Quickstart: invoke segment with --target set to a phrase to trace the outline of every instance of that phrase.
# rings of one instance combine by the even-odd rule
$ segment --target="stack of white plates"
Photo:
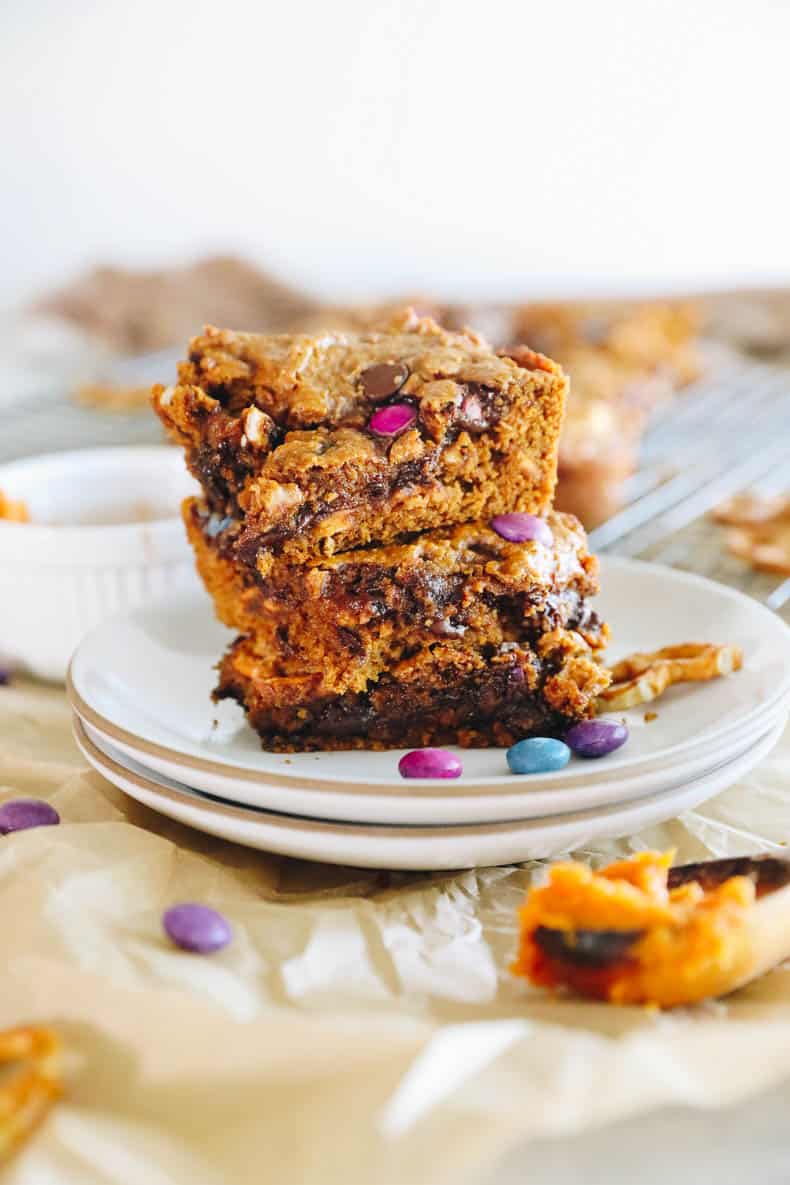
[[[574,758],[564,770],[542,775],[512,776],[500,749],[462,751],[463,773],[457,780],[403,780],[396,770],[400,752],[265,753],[235,705],[212,705],[216,660],[232,635],[215,621],[204,595],[108,622],[86,638],[73,658],[69,684],[77,741],[89,763],[126,793],[163,814],[211,834],[264,850],[334,863],[397,869],[452,869],[552,856],[606,838],[620,837],[688,810],[734,783],[757,764],[778,741],[790,711],[790,630],[777,616],[742,594],[698,577],[634,561],[608,560],[603,564],[600,612],[615,628],[614,656],[691,640],[738,644],[745,652],[744,670],[726,678],[675,687],[653,706],[656,718],[647,720],[645,707],[624,713],[631,737],[619,751],[597,761]]]

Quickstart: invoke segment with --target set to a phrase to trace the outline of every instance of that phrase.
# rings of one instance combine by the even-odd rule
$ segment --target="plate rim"
[[[153,605],[108,620],[89,632],[76,649],[69,663],[65,681],[67,699],[83,718],[109,737],[147,754],[216,776],[232,776],[242,781],[259,782],[262,776],[270,784],[286,786],[298,781],[302,787],[310,789],[341,784],[351,793],[363,791],[367,785],[375,786],[378,791],[399,796],[404,793],[404,783],[394,778],[359,782],[348,776],[311,776],[307,774],[257,770],[222,759],[202,757],[149,740],[116,724],[86,702],[76,686],[74,672],[81,653],[93,637],[113,624],[130,620],[141,613],[155,610],[158,606]],[[725,595],[786,633],[790,645],[790,628],[779,615],[738,589],[696,574],[648,561],[616,556],[603,556],[605,564],[626,570],[660,574],[680,583],[715,589],[719,595]],[[422,789],[443,790],[446,796],[469,792],[499,794],[510,784],[517,786],[517,775],[504,775],[497,783],[478,777],[449,782],[438,779],[408,779],[408,793]],[[770,699],[756,704],[737,725],[742,728],[775,708],[790,691],[790,663],[787,672]],[[582,764],[577,775],[569,774],[567,769],[543,775],[541,785],[553,786],[564,781],[583,782],[587,771]],[[618,772],[637,771],[641,765],[661,761],[656,754],[627,758],[616,767]],[[684,757],[699,744],[699,738],[693,737],[671,748],[673,760]],[[733,726],[723,724],[715,727],[704,737],[705,743],[712,742]],[[193,593],[189,603],[196,603]]]
[[[725,763],[717,770],[665,791],[658,792],[634,804],[598,808],[557,817],[534,820],[515,820],[490,824],[430,827],[343,823],[260,811],[226,802],[204,802],[195,791],[171,789],[126,769],[96,748],[86,735],[78,720],[73,717],[72,728],[75,741],[89,764],[100,773],[102,764],[150,794],[172,800],[182,806],[193,807],[241,821],[255,822],[245,817],[257,812],[266,816],[260,822],[270,826],[279,826],[287,832],[338,834],[341,830],[352,838],[401,841],[415,840],[430,840],[436,843],[444,835],[471,839],[492,836],[509,836],[529,829],[536,824],[542,826],[583,824],[602,815],[612,817],[646,807],[670,796],[678,796],[731,764],[740,764],[747,754],[760,751],[756,760],[735,777],[742,777],[767,757],[776,745],[784,731],[784,721],[773,727],[737,758]],[[183,824],[201,830],[193,823]]]
[[[697,779],[720,768],[730,760],[735,760],[780,722],[787,722],[790,717],[790,701],[759,730],[754,724],[747,732],[752,735],[743,743],[730,746],[730,754],[721,762],[711,753],[693,773],[688,772],[688,763],[674,774],[670,774],[666,785],[653,784],[651,788],[640,793],[636,783],[651,777],[655,782],[662,772],[661,767],[617,780],[534,789],[531,785],[508,785],[500,794],[456,795],[378,795],[376,786],[358,787],[350,795],[332,783],[322,783],[311,810],[300,809],[292,810],[236,797],[243,792],[228,778],[214,786],[192,784],[176,773],[147,764],[140,753],[119,751],[119,765],[127,758],[157,778],[162,777],[178,783],[198,795],[225,800],[250,809],[349,823],[365,821],[339,812],[352,809],[334,803],[331,814],[322,814],[327,799],[347,797],[357,803],[360,817],[372,808],[377,814],[386,809],[385,803],[401,803],[405,814],[410,803],[418,802],[425,813],[452,809],[451,804],[463,800],[474,810],[480,810],[482,802],[497,802],[514,813],[494,818],[467,820],[473,823],[493,823],[517,818],[528,819],[558,817],[580,810],[630,805],[661,791],[677,787],[683,782]],[[591,803],[586,807],[576,805],[558,810],[546,809],[536,813],[521,814],[528,799],[556,798],[564,793],[587,795],[592,790],[605,788],[610,798]],[[88,739],[110,760],[113,755],[104,748],[103,742],[118,752],[119,744],[88,721],[81,719],[75,707],[73,713],[87,731]],[[369,819],[370,824],[381,823],[390,826],[459,826],[464,820],[447,818],[442,820],[419,820]],[[313,795],[315,791],[291,784],[286,787],[273,786],[261,777],[255,785],[285,795]],[[178,768],[174,761],[161,763]],[[507,801],[515,798],[519,801],[509,806]],[[663,766],[665,772],[673,767]]]

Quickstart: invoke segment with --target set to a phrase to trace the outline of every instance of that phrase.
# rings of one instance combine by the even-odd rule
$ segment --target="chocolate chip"
[[[580,929],[568,932],[541,926],[537,926],[533,934],[533,941],[549,958],[585,967],[595,968],[617,963],[628,958],[630,949],[642,936],[643,932],[637,929],[625,930],[600,930]]]
[[[321,715],[311,724],[316,734],[342,737],[358,735],[364,735],[369,728],[372,709],[364,695],[351,696],[339,697],[336,703],[329,703]]]
[[[670,869],[668,875],[668,885],[671,889],[693,881],[699,882],[705,890],[712,890],[733,876],[749,876],[755,883],[758,898],[765,893],[786,886],[790,880],[790,860],[783,857],[764,856],[748,857],[726,858],[677,866]]]
[[[489,388],[477,383],[470,383],[465,385],[465,392],[457,412],[456,424],[470,432],[481,432],[491,428],[497,423],[501,416],[496,400],[496,393]]]
[[[365,394],[371,401],[379,401],[390,397],[398,392],[409,376],[409,370],[405,363],[396,362],[376,364],[368,368],[360,374],[360,381]]]

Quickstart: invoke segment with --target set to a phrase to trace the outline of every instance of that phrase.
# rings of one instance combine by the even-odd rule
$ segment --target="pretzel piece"
[[[743,493],[736,496],[715,508],[712,514],[715,521],[728,526],[749,527],[782,517],[790,518],[790,500],[782,497],[762,497],[753,493]]]
[[[790,575],[790,515],[785,519],[772,519],[750,528],[734,529],[727,532],[727,545],[731,552],[751,565],[755,569]]]
[[[693,681],[706,681],[729,674],[742,667],[742,651],[736,646],[705,643],[686,643],[666,647],[650,653],[635,653],[615,664],[610,670],[613,683],[598,696],[597,704],[599,711],[619,711],[653,701],[674,684]]]
[[[732,528],[726,534],[726,543],[732,553],[756,569],[779,573],[786,576],[790,575],[790,498],[774,497],[765,499],[751,493],[736,497],[713,512],[716,520]]]
[[[0,1166],[27,1139],[46,1114],[52,1104],[62,1094],[60,1043],[56,1034],[46,1027],[20,1027],[0,1032],[0,1067],[8,1066],[8,1076],[0,1077]]]

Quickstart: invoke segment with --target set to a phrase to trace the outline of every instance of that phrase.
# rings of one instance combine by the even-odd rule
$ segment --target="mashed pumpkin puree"
[[[576,862],[559,863],[550,868],[548,883],[531,891],[519,912],[520,945],[512,970],[534,984],[550,988],[567,987],[579,993],[617,1003],[670,1007],[717,995],[729,989],[751,965],[753,942],[749,922],[757,897],[752,877],[735,874],[717,885],[703,885],[694,879],[671,888],[668,882],[673,853],[644,852],[596,871]]]

